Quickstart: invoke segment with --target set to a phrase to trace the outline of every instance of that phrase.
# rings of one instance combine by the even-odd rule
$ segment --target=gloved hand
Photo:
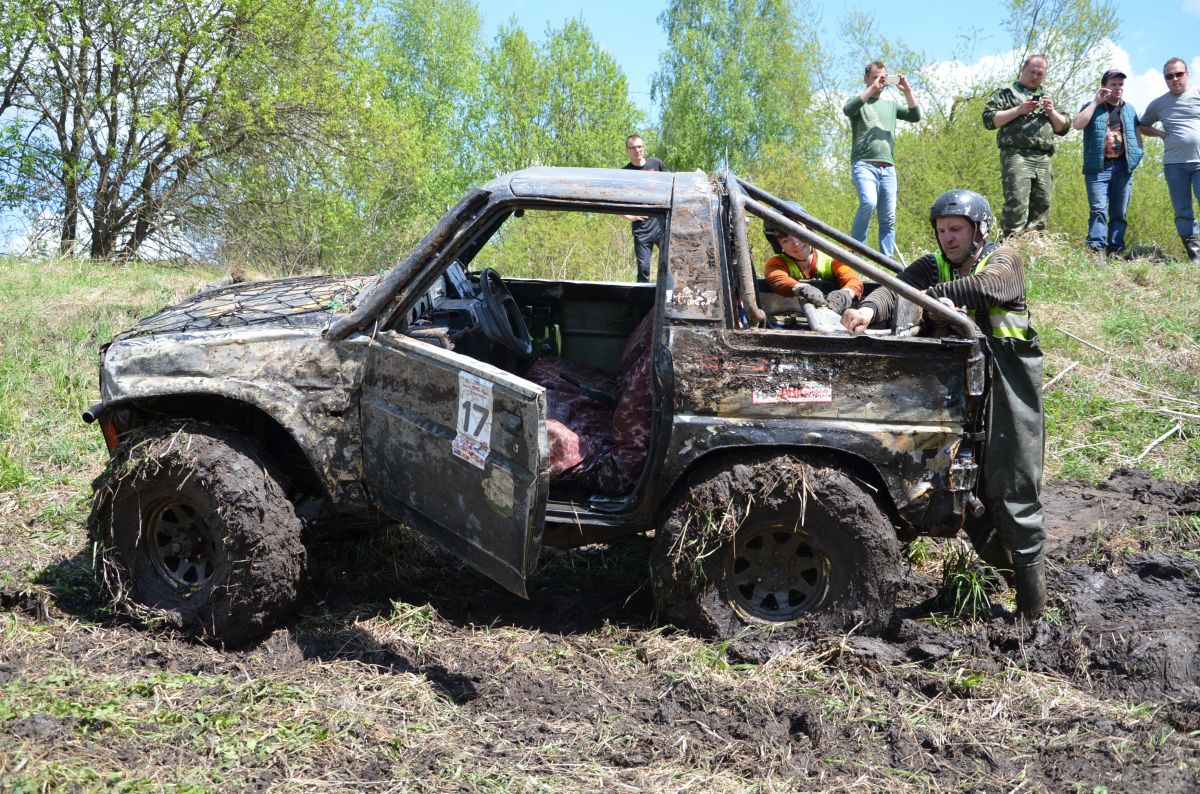
[[[854,299],[854,294],[852,290],[846,289],[839,289],[832,292],[826,296],[826,304],[829,309],[839,315],[851,306]]]
[[[821,290],[814,286],[805,282],[798,282],[793,289],[794,295],[800,299],[802,303],[809,303],[817,307],[822,307],[826,305],[826,300],[824,295]]]

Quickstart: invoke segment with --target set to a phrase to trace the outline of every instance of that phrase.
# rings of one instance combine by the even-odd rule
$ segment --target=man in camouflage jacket
[[[1050,205],[1052,180],[1051,157],[1055,148],[1054,136],[1065,135],[1070,128],[1070,120],[1056,109],[1050,96],[1043,93],[1042,86],[1048,66],[1045,56],[1034,54],[1025,61],[1018,81],[993,93],[982,112],[985,128],[998,130],[997,143],[1000,150],[1002,184],[1005,200],[1001,220],[1003,235],[1009,236],[1032,230],[1045,230]]]

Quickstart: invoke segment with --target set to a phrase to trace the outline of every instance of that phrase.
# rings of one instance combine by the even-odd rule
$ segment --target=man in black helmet
[[[1026,305],[1023,259],[1015,249],[986,241],[994,220],[989,204],[981,194],[966,190],[952,190],[941,195],[931,206],[930,217],[941,250],[921,257],[900,274],[899,279],[948,305],[968,312],[983,332],[992,364],[982,479],[983,517],[967,517],[966,530],[982,559],[1000,569],[1013,571],[1018,612],[1032,621],[1042,615],[1046,602],[1043,513],[1039,495],[1043,463],[1042,353]],[[888,321],[896,305],[896,294],[882,286],[870,294],[859,307],[843,313],[842,324],[853,333],[861,333],[874,321]]]

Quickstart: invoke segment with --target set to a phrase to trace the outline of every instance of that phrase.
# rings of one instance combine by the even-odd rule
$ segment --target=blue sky
[[[549,25],[559,27],[566,18],[582,17],[600,45],[615,57],[628,77],[634,100],[645,109],[650,110],[649,81],[657,67],[659,51],[665,46],[665,34],[656,20],[666,6],[666,0],[603,0],[599,2],[574,3],[551,0],[476,0],[484,15],[484,36],[490,42],[497,28],[513,15],[530,36],[541,36]],[[1004,53],[1010,44],[1001,25],[1003,10],[999,3],[892,0],[888,2],[847,3],[836,0],[811,0],[821,19],[819,31],[822,41],[834,42],[838,18],[846,7],[874,13],[879,28],[934,61],[958,57],[959,37],[974,28],[979,32],[972,58],[976,60]],[[1161,75],[1162,63],[1169,57],[1181,57],[1189,62],[1194,86],[1200,79],[1200,0],[1169,0],[1149,6],[1138,0],[1116,0],[1119,28],[1113,65],[1127,72],[1126,98],[1140,109],[1165,90]]]

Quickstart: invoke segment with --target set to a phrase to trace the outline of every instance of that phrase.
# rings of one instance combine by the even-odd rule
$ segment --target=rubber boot
[[[1017,563],[1014,569],[1015,573],[1016,599],[1017,612],[1031,622],[1041,618],[1047,603],[1047,598],[1044,557],[1025,564]]]
[[[1200,236],[1192,235],[1187,237],[1181,238],[1188,255],[1189,260],[1194,263],[1200,263]]]

